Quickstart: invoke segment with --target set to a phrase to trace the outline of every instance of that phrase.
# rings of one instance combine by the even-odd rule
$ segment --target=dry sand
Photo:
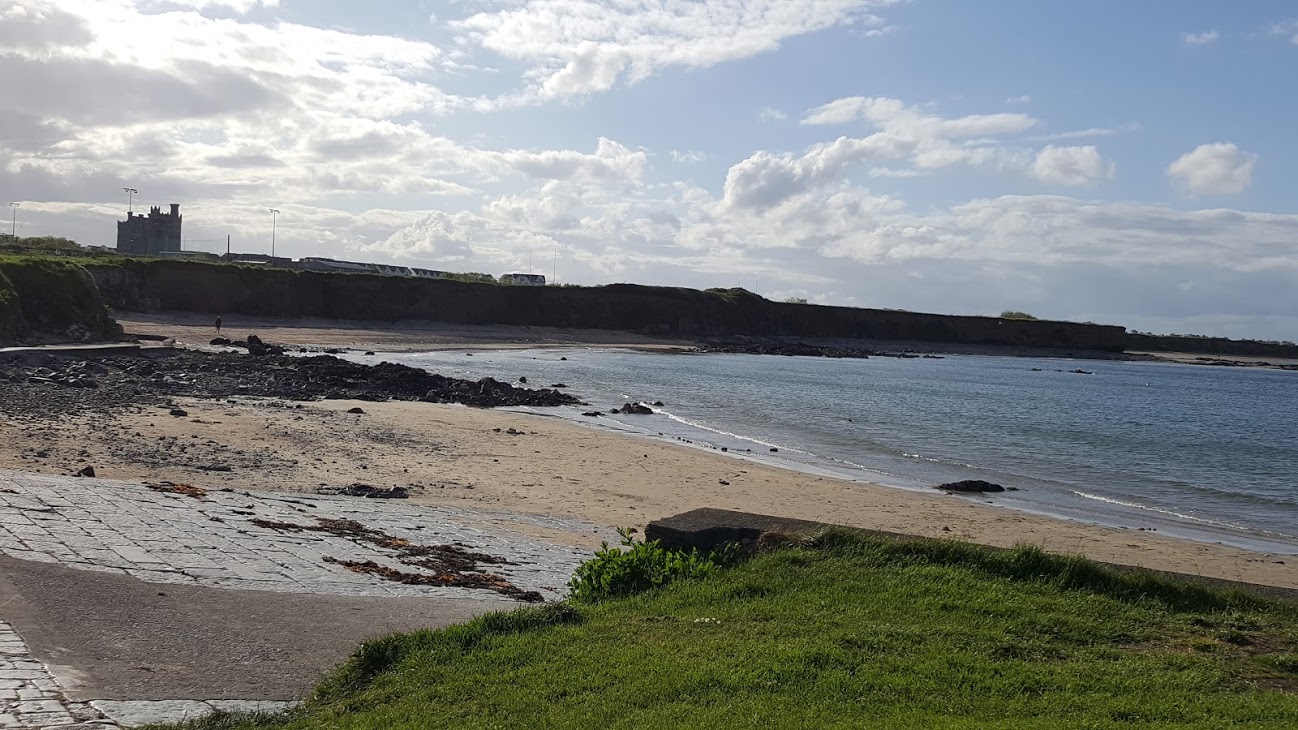
[[[89,463],[102,477],[186,483],[202,486],[307,491],[356,483],[410,487],[413,501],[583,518],[600,525],[643,527],[648,521],[699,507],[732,509],[1003,546],[1026,543],[1111,562],[1298,589],[1298,559],[1170,538],[1151,532],[1105,528],[987,506],[984,499],[913,492],[804,474],[749,459],[593,428],[547,416],[420,403],[321,402],[296,406],[277,401],[243,400],[235,402],[179,401],[189,415],[177,418],[154,406],[116,417],[76,416],[29,428],[0,420],[0,467],[69,474]],[[593,546],[592,534],[555,536]],[[211,466],[228,466],[232,471],[205,471]],[[364,414],[346,413],[355,406]]]

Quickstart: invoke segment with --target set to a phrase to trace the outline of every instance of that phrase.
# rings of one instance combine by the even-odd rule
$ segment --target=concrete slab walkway
[[[252,492],[169,493],[135,483],[0,471],[0,728],[125,726],[162,719],[177,720],[225,707],[276,707],[304,696],[325,671],[344,659],[361,640],[395,631],[448,625],[487,611],[515,608],[517,601],[486,589],[399,584],[370,573],[356,573],[326,559],[368,563],[419,574],[390,544],[457,545],[508,560],[509,564],[479,566],[524,590],[538,591],[548,600],[560,598],[569,575],[590,551],[534,536],[604,533],[599,527],[578,521],[416,505],[401,501]],[[310,528],[338,518],[348,520],[395,542],[377,541]]]

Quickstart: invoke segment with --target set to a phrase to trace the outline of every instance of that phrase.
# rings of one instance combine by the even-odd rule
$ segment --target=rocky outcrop
[[[105,410],[173,397],[223,398],[245,396],[305,401],[321,399],[367,400],[372,401],[398,400],[464,404],[477,407],[578,405],[581,400],[556,390],[520,388],[488,378],[477,381],[457,379],[398,364],[384,362],[373,366],[350,362],[332,356],[300,357],[269,354],[257,357],[235,352],[211,353],[182,351],[163,357],[110,357],[95,362],[49,359],[45,365],[0,364],[0,402],[14,412]],[[173,407],[170,412],[177,417],[187,417],[185,410]],[[95,386],[84,382],[93,374]]]

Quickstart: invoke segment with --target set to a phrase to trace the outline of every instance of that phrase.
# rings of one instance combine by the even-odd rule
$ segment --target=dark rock
[[[768,450],[772,453],[776,453],[780,450],[777,448],[773,447]]]
[[[334,494],[366,498],[383,499],[409,499],[408,488],[396,486],[389,488],[377,487],[360,483],[356,483],[347,487],[341,488],[319,488],[316,493],[325,494]]]
[[[75,473],[75,476],[80,477],[94,478],[97,475],[93,466],[87,466]]]
[[[620,410],[621,413],[629,415],[652,415],[653,411],[651,408],[641,403],[626,403]]]
[[[374,356],[376,353],[373,351],[366,351],[364,354],[367,356]]]
[[[523,377],[519,377],[518,382],[524,384],[525,384],[529,381],[527,379],[524,375]]]
[[[601,417],[603,414],[597,411],[586,411],[581,415],[589,417]]]
[[[565,388],[569,387],[566,384],[562,383],[555,383],[548,386],[551,388]]]
[[[247,337],[246,341],[249,346],[254,345],[264,345],[264,342],[257,335],[253,334]]]
[[[982,480],[964,480],[940,485],[935,488],[937,489],[950,492],[971,493],[992,493],[1005,491],[1004,487],[1000,485]]]
[[[665,406],[663,402],[659,400],[652,403],[652,406],[660,408]]]
[[[185,417],[189,415],[185,410],[178,408],[173,408],[169,410],[169,415],[176,417]]]
[[[363,414],[366,412],[360,407],[353,407],[346,412],[352,414]]]
[[[209,344],[215,346],[227,346],[231,345],[231,341],[227,338],[222,337],[218,337],[212,339]]]
[[[567,361],[567,359],[566,357],[562,357],[561,356],[560,361]]]

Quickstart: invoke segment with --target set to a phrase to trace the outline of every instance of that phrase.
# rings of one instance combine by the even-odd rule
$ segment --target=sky
[[[743,287],[771,299],[962,314],[1023,310],[1039,317],[1117,324],[1139,330],[1298,341],[1298,93],[1298,7],[1289,1],[1230,3],[1183,0],[973,3],[951,0],[0,0],[0,201],[18,202],[9,221],[21,236],[62,235],[89,245],[112,245],[132,187],[135,209],[180,203],[187,250],[269,252],[284,256],[319,256],[457,271],[542,273],[563,283]]]

